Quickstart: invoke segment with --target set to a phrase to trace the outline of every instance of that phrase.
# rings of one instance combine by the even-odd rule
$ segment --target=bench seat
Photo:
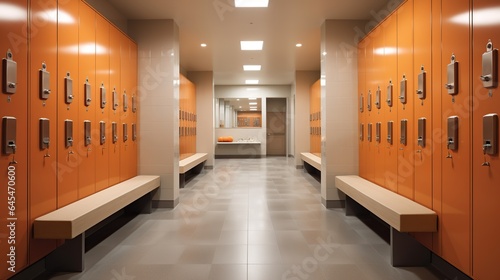
[[[208,159],[208,154],[206,153],[197,153],[179,161],[179,174],[183,174],[190,170],[194,167],[202,163]]]
[[[301,154],[301,159],[305,162],[312,166],[318,170],[321,171],[321,158],[314,154],[306,152],[302,153]]]
[[[141,175],[122,182],[103,190],[35,219],[34,224],[34,238],[39,239],[72,239],[83,233],[90,228],[116,212],[157,188],[160,186],[160,176],[153,176]]]

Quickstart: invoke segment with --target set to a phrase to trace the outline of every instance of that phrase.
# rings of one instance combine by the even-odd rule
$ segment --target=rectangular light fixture
[[[256,107],[255,109],[251,108],[250,108],[250,111],[257,111]]]
[[[246,79],[245,84],[259,84],[259,80],[247,80]]]
[[[257,98],[248,98],[248,100],[257,100]]]
[[[243,65],[244,72],[245,71],[260,71],[261,69],[261,65]]]
[[[268,7],[269,0],[235,0],[235,7],[239,8],[242,7]]]
[[[257,102],[249,102],[249,105],[257,105]]]
[[[241,50],[262,50],[263,48],[263,41],[240,41]]]

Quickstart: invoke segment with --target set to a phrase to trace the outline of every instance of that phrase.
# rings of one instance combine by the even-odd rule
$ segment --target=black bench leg
[[[183,174],[179,174],[179,186],[180,188],[184,188],[186,179],[185,177],[186,177],[185,173],[181,173]]]
[[[430,264],[431,260],[431,251],[406,233],[402,233],[391,227],[391,238],[390,242],[391,250],[391,262],[394,267],[403,267],[422,266],[426,266]]]
[[[46,257],[46,264],[47,270],[53,271],[76,272],[82,272],[84,269],[85,239],[85,233],[83,233],[72,239],[65,240],[64,244],[59,247]]]
[[[140,198],[128,205],[125,209],[126,213],[131,214],[148,214],[152,213],[152,204],[153,192],[155,191],[153,191],[146,194]]]
[[[369,214],[369,211],[354,200],[348,196],[346,196],[345,205],[346,212],[346,216],[356,216],[361,217],[365,216]]]

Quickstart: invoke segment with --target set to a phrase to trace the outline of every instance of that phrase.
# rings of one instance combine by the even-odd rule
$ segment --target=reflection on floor
[[[307,279],[311,280],[414,279],[442,279],[428,268],[394,268],[390,265],[388,244],[356,217],[346,217],[343,209],[325,209],[320,202],[320,184],[302,170],[296,170],[291,159],[283,158],[265,158],[261,159],[217,159],[213,170],[206,170],[181,189],[180,203],[174,210],[158,209],[151,214],[138,216],[88,252],[85,257],[86,269],[83,273],[67,273],[55,275],[52,279],[93,279],[125,280],[137,279],[208,280],[292,280]]]

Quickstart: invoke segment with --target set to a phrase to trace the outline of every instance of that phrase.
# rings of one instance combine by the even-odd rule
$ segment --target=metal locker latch
[[[447,120],[447,149],[452,150],[458,150],[458,116],[449,116]]]
[[[381,136],[380,138],[381,132],[381,122],[377,122],[376,125],[376,142],[380,143],[381,141]]]
[[[44,118],[40,118],[39,120],[39,124],[40,136],[39,134],[40,140],[40,149],[43,150],[48,149],[50,144],[50,123],[49,119]]]
[[[84,123],[84,136],[85,146],[89,146],[91,143],[92,138],[91,137],[91,121],[87,120],[85,120]]]
[[[136,124],[132,124],[132,139],[134,142],[137,138],[137,126]]]
[[[100,89],[100,105],[101,109],[104,109],[106,105],[106,89],[104,85],[104,83],[102,83]]]
[[[66,104],[70,104],[72,103],[74,98],[73,91],[73,81],[70,76],[70,74],[71,73],[67,72],[64,83],[65,87],[65,102]]]
[[[127,95],[124,91],[123,98],[123,108],[124,112],[127,112],[128,108],[128,102]]]
[[[368,92],[367,108],[369,112],[370,110],[371,112],[372,106],[372,94],[370,89]]]
[[[86,106],[90,106],[90,104],[92,99],[91,84],[90,86],[89,81],[87,77],[85,84],[84,85],[85,107]]]
[[[407,119],[403,119],[401,120],[400,135],[400,142],[401,144],[406,146],[407,144],[407,125],[408,121]]]
[[[483,153],[490,155],[496,155],[498,150],[498,114],[488,114],[483,117]]]
[[[100,121],[100,143],[101,145],[105,144],[106,138],[106,123],[104,121]]]
[[[118,141],[118,137],[117,124],[116,122],[112,122],[112,131],[113,139],[113,143],[116,143]]]
[[[118,99],[118,94],[116,90],[116,88],[114,88],[113,91],[113,110],[117,110],[118,106],[119,106]]]
[[[128,139],[128,133],[127,124],[125,123],[123,123],[123,140],[125,143]]]
[[[39,83],[40,89],[40,99],[44,100],[48,99],[51,92],[50,87],[50,74],[46,69],[47,67],[45,63],[42,63],[42,69],[39,70],[39,79],[40,85]]]
[[[387,124],[387,141],[391,146],[393,143],[393,121],[388,121]]]
[[[65,147],[68,148],[73,146],[74,139],[73,138],[73,121],[71,120],[65,120]]]
[[[389,81],[389,85],[387,87],[387,95],[386,102],[389,107],[392,107],[393,103],[392,101],[393,97],[393,86],[392,81]]]
[[[447,65],[447,82],[445,85],[445,87],[450,95],[456,95],[458,92],[458,63],[454,54],[452,54],[450,64]]]
[[[380,109],[381,107],[381,101],[380,103],[381,97],[381,90],[379,85],[376,92],[375,100],[375,104],[377,109]]]
[[[17,85],[17,64],[13,59],[13,55],[10,49],[7,52],[6,56],[7,57],[2,59],[3,75],[3,80],[2,85],[3,93],[9,94],[13,94],[16,93]]]
[[[419,118],[418,121],[418,134],[417,143],[420,147],[424,148],[426,143],[425,142],[426,119],[427,118]]]
[[[405,75],[403,75],[403,77],[401,81],[400,82],[400,90],[399,99],[402,104],[406,104],[407,102],[407,80]]]
[[[137,110],[137,103],[136,96],[132,96],[132,111],[134,114]]]
[[[498,65],[497,67],[498,61],[498,50],[493,48],[493,45],[490,39],[486,46],[486,52],[482,56],[482,74],[480,78],[483,84],[483,87],[488,88],[496,88],[498,85]]]
[[[372,142],[372,123],[369,123],[368,126],[367,136],[367,140],[370,142]]]
[[[360,95],[359,104],[359,109],[362,114],[364,110],[364,98],[363,94]]]
[[[418,98],[422,100],[426,98],[426,70],[425,72],[424,67],[422,64],[421,68],[421,72],[422,73],[418,74],[418,83],[416,92],[418,97]]]
[[[16,118],[7,116],[3,117],[2,124],[2,130],[3,134],[2,141],[3,142],[2,149],[3,154],[9,155],[11,154],[15,154],[16,150],[16,134],[17,122]]]
[[[360,135],[359,137],[361,141],[364,141],[364,125],[362,122],[360,125]]]

